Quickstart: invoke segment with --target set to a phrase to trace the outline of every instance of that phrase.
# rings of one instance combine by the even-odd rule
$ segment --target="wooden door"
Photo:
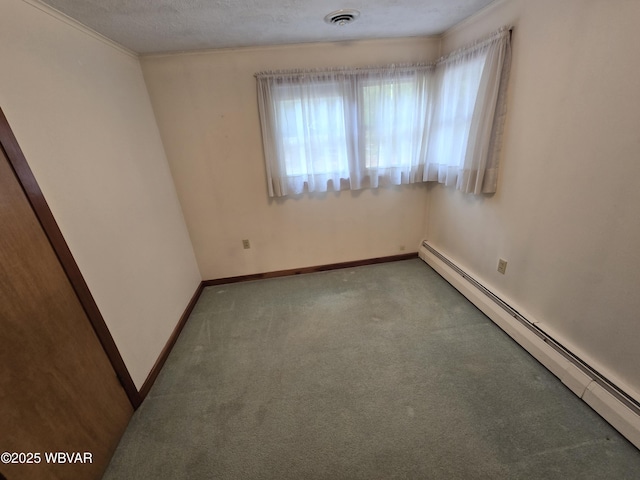
[[[3,456],[0,471],[8,480],[55,479],[100,479],[103,472],[132,414],[133,408],[75,292],[8,161],[4,150],[0,147],[0,452]]]

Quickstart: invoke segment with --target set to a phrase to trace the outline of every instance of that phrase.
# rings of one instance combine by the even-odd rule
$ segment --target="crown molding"
[[[124,54],[137,59],[138,58],[138,54],[103,35],[95,31],[63,13],[43,3],[39,0],[21,0],[25,3],[33,7],[63,23],[79,31]]]

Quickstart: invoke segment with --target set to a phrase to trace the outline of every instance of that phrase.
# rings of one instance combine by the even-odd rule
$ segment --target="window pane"
[[[419,155],[426,114],[424,83],[420,75],[376,78],[363,82],[361,97],[361,132],[363,132],[364,154],[367,168],[397,167],[412,164]]]
[[[438,111],[434,121],[431,126],[430,143],[429,147],[435,154],[436,162],[457,167],[461,166],[466,151],[469,131],[477,98],[478,90],[484,64],[484,57],[475,57],[447,65],[444,69],[440,81],[440,93],[438,97]]]
[[[336,88],[331,83],[307,88],[298,87],[292,88],[285,87],[278,89],[281,98],[275,98],[275,112],[279,130],[280,152],[284,161],[287,175],[302,175],[335,174],[348,171],[347,150],[347,142],[345,130],[344,110],[345,106],[343,97],[335,92]]]

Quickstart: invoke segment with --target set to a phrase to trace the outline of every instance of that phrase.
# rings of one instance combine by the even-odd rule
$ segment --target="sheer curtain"
[[[424,161],[428,131],[428,118],[426,114],[430,106],[429,93],[433,67],[411,67],[388,69],[378,69],[358,78],[358,131],[357,144],[360,169],[364,171],[370,186],[375,188],[382,184],[391,184],[395,185],[422,182]],[[358,189],[365,185],[357,184]]]
[[[350,118],[349,98],[353,96],[353,86],[348,77],[338,72],[326,72],[313,75],[265,75],[258,77],[258,95],[269,182],[269,196],[280,196],[304,192],[305,187],[310,191],[326,191],[330,182],[339,190],[341,179],[348,179],[350,169],[349,152],[353,150],[352,139],[348,137],[346,127],[353,123]]]
[[[257,74],[258,101],[270,197],[310,192],[371,187],[387,184],[395,185],[425,181],[436,181],[468,193],[491,193],[496,191],[499,151],[505,113],[506,88],[510,59],[510,28],[505,27],[470,46],[459,50],[430,65],[405,65],[374,68],[266,72]]]
[[[506,86],[510,64],[510,29],[505,27],[487,38],[468,47],[455,52],[437,62],[434,77],[432,96],[434,100],[431,112],[431,126],[429,134],[424,176],[424,181],[435,181],[452,186],[466,193],[492,193],[496,191],[500,143],[506,110]]]
[[[429,79],[434,66],[414,65],[321,71],[271,72],[257,74],[258,100],[270,196],[279,196],[319,191],[376,187],[382,184],[404,184],[423,180],[423,160],[426,150]]]

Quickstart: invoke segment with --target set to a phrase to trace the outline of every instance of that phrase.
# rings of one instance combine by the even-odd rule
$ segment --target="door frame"
[[[142,398],[135,385],[96,303],[66,242],[36,180],[0,106],[0,146],[3,150],[31,206],[61,265],[105,352],[132,406],[135,410],[140,406]]]

